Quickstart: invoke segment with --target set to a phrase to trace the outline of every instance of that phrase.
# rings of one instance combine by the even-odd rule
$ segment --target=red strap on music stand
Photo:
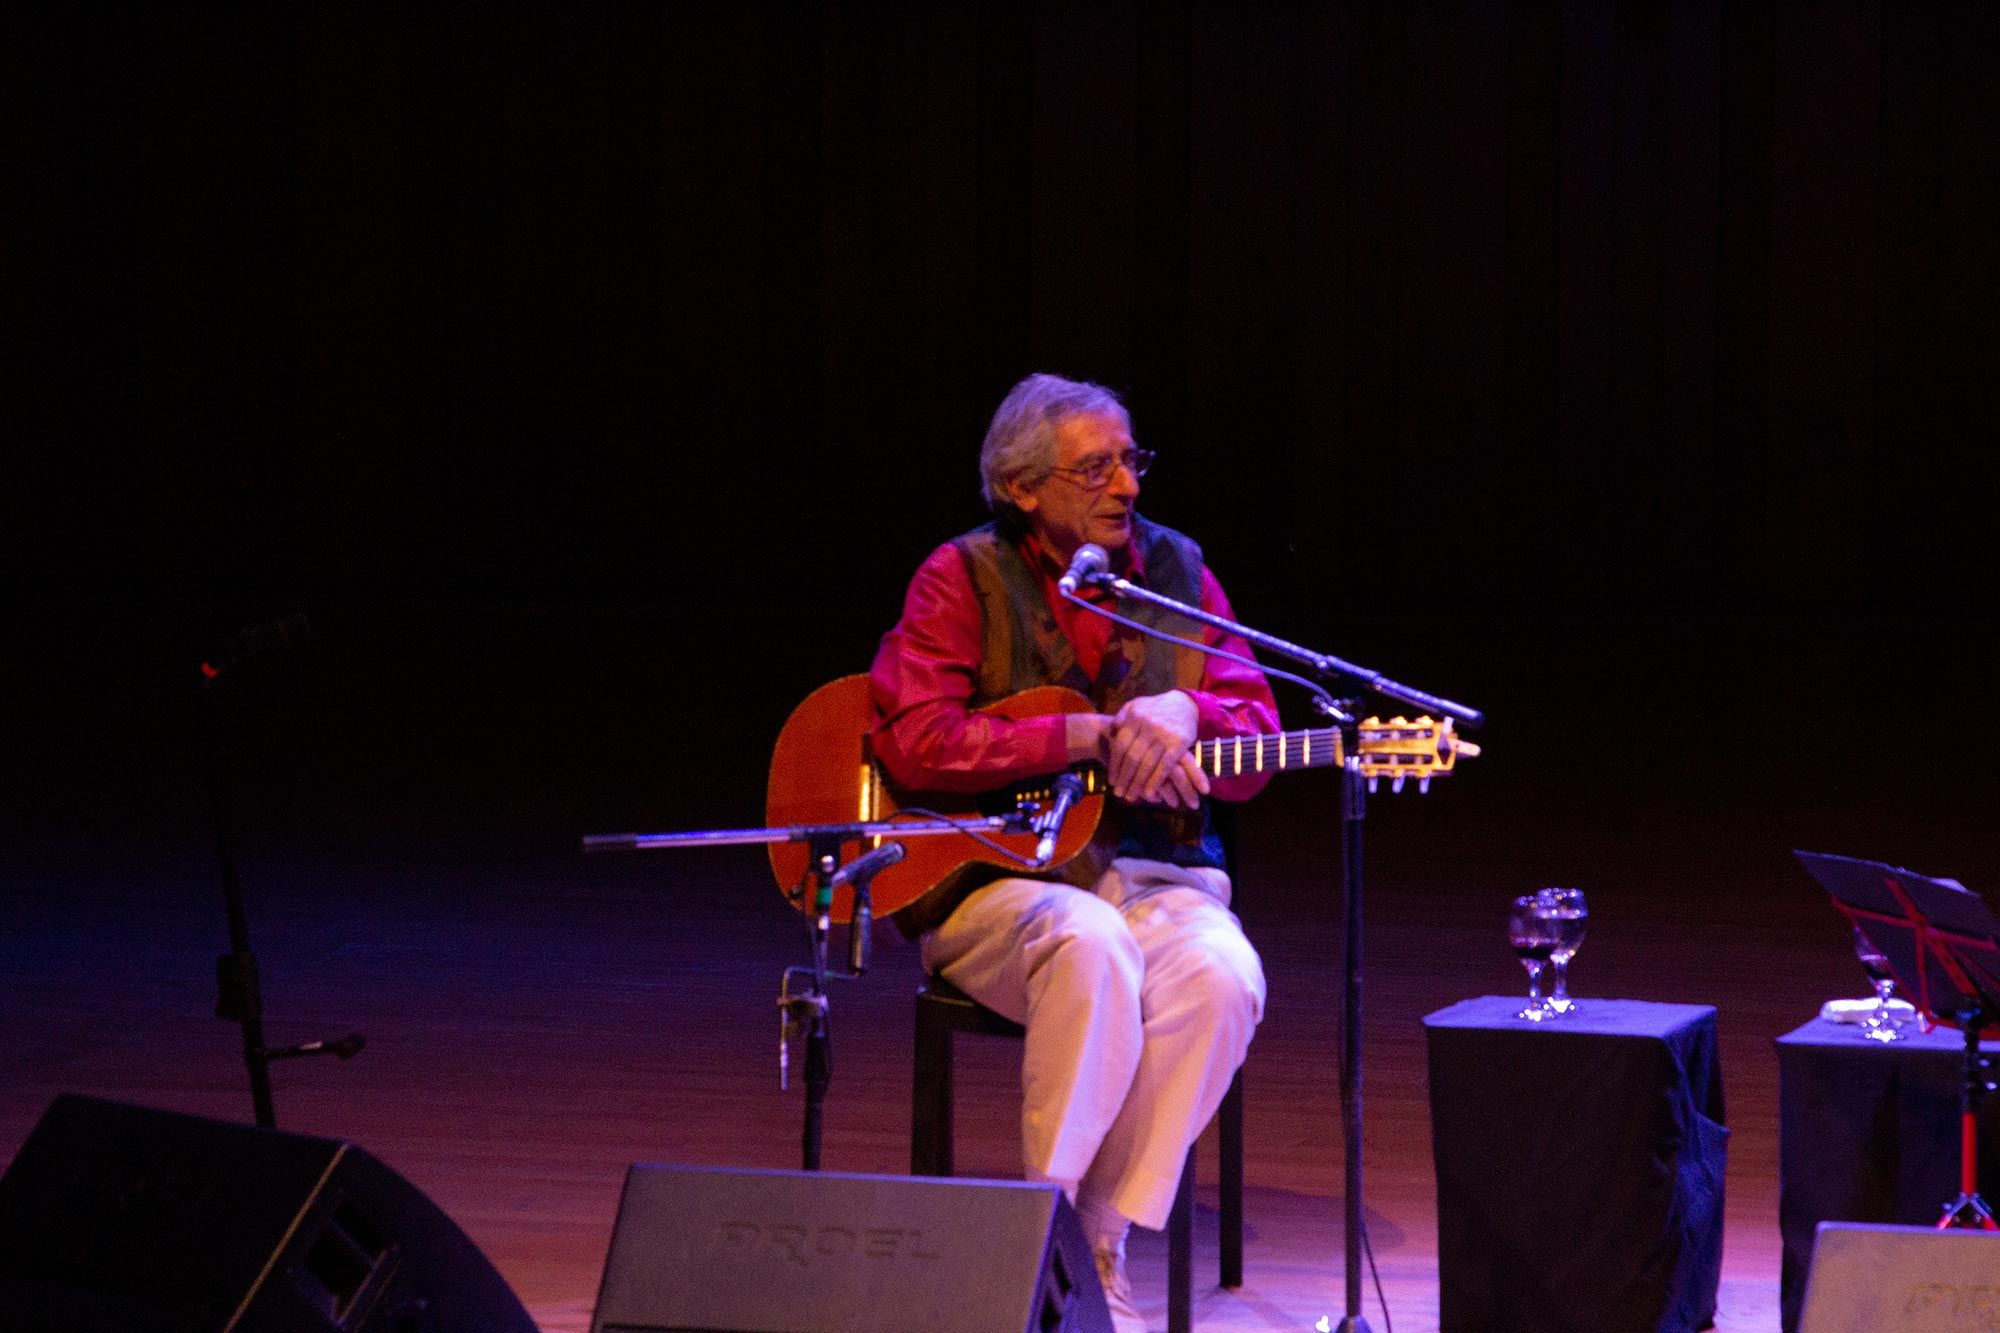
[[[1910,930],[1915,954],[1916,982],[1914,989],[1899,975],[1896,979],[1913,998],[1916,1007],[1932,1024],[1957,1028],[1963,1026],[1960,1017],[1969,1007],[1964,1000],[1982,1000],[1983,993],[1971,970],[1955,951],[1961,949],[1976,951],[1992,957],[2000,967],[2000,942],[1940,927],[1934,924],[1895,877],[1883,874],[1881,882],[1895,900],[1899,913],[1885,913],[1859,908],[1835,897],[1833,905],[1880,948],[1878,937],[1867,930],[1866,922]],[[1961,1002],[1947,1009],[1934,1004],[1929,965],[1933,958],[1952,984]]]

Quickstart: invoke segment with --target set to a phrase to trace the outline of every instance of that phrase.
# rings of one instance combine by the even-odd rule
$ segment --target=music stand
[[[1886,864],[1826,854],[1794,851],[1803,866],[1831,896],[1835,906],[1889,961],[1891,972],[1930,1022],[1963,1030],[1964,1052],[1961,1075],[1961,1193],[1945,1207],[1937,1228],[1957,1226],[2000,1230],[1977,1188],[1977,1103],[1988,1087],[1979,1043],[1981,1029],[2000,1024],[2000,923],[1979,896],[1954,880],[1932,878]]]

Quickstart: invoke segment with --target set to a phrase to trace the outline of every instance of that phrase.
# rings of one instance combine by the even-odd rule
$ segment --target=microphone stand
[[[1362,1311],[1363,1174],[1362,1169],[1362,1018],[1363,836],[1368,782],[1361,773],[1356,718],[1330,700],[1315,698],[1315,705],[1341,729],[1343,758],[1339,783],[1340,887],[1344,908],[1342,1031],[1339,1078],[1344,1160],[1344,1248],[1345,1312],[1336,1333],[1370,1333]],[[1082,581],[1238,636],[1255,646],[1303,664],[1324,681],[1356,684],[1419,709],[1448,716],[1474,728],[1484,723],[1483,712],[1392,680],[1383,674],[1299,645],[1134,584],[1113,574],[1085,574]],[[1097,614],[1111,614],[1064,588],[1062,597]],[[1148,633],[1171,639],[1163,631],[1140,625]]]
[[[826,989],[829,922],[841,839],[835,834],[822,834],[808,838],[812,853],[808,879],[813,887],[811,942],[812,962],[809,969],[787,968],[780,978],[780,1085],[785,1088],[789,1055],[789,1040],[795,1035],[805,1036],[805,1109],[801,1143],[803,1170],[820,1170],[824,1102],[832,1074],[828,999]],[[802,995],[791,992],[792,977],[805,969],[812,980],[808,991]],[[856,916],[850,928],[858,935],[861,929],[860,896],[866,892],[866,883],[857,886]],[[862,952],[857,938],[852,954]]]
[[[1121,597],[1128,597],[1241,637],[1253,645],[1304,664],[1323,680],[1347,682],[1425,711],[1444,714],[1475,730],[1485,722],[1483,712],[1391,679],[1384,674],[1328,654],[1322,654],[1279,637],[1154,592],[1113,574],[1088,576],[1085,581],[1104,588]],[[1072,594],[1064,593],[1065,598],[1100,615],[1102,609]]]
[[[230,950],[216,959],[217,999],[215,1016],[240,1024],[244,1058],[250,1080],[255,1123],[262,1128],[275,1128],[275,1112],[268,1066],[275,1060],[330,1054],[346,1061],[362,1049],[366,1040],[361,1033],[273,1048],[264,1043],[262,998],[257,964],[249,943],[245,905],[237,858],[238,836],[226,785],[219,688],[244,664],[257,657],[274,654],[311,631],[303,615],[296,615],[243,631],[214,662],[201,663],[201,685],[196,698],[195,730],[224,894]]]
[[[805,841],[811,854],[806,879],[785,896],[804,909],[810,891],[810,965],[784,968],[777,1004],[781,1014],[779,1064],[781,1089],[787,1087],[791,1039],[804,1037],[805,1106],[801,1143],[803,1170],[815,1171],[821,1168],[823,1109],[832,1074],[827,980],[856,980],[868,967],[867,935],[872,919],[868,890],[874,874],[901,859],[901,843],[890,841],[841,868],[839,851],[845,843],[874,838],[962,834],[969,830],[1016,834],[1030,831],[1026,818],[1018,813],[967,820],[931,819],[893,820],[671,833],[585,835],[581,844],[585,853]],[[848,972],[829,971],[827,960],[833,895],[842,884],[854,888],[856,907],[850,924]],[[794,990],[795,977],[807,982],[804,991]]]
[[[823,1108],[832,1073],[826,981],[830,975],[857,980],[868,967],[868,934],[873,919],[868,895],[874,874],[903,858],[903,844],[890,841],[850,863],[845,869],[839,868],[839,847],[845,839],[839,827],[807,833],[811,854],[807,880],[812,884],[811,933],[812,962],[809,968],[788,967],[782,975],[778,1004],[781,1014],[780,1039],[780,1087],[786,1087],[790,1039],[797,1034],[805,1037],[805,1115],[802,1136],[802,1167],[809,1171],[820,1170]],[[827,966],[828,938],[834,890],[843,883],[853,886],[854,910],[850,925],[848,973],[829,973]],[[795,994],[790,987],[795,974],[808,974],[812,982],[806,994]]]

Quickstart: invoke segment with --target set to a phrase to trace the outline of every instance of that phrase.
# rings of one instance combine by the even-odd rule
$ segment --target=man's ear
[[[1038,498],[1035,490],[1024,483],[1022,475],[1018,474],[1007,479],[1003,487],[1009,500],[1015,508],[1025,514],[1034,512],[1038,506]]]

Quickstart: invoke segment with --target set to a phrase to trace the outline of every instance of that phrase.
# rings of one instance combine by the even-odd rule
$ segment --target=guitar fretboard
[[[1343,762],[1343,744],[1339,730],[1331,728],[1320,730],[1304,730],[1200,741],[1191,748],[1198,764],[1210,777],[1229,777],[1247,773],[1336,766]],[[1078,769],[1085,782],[1085,794],[1100,795],[1109,790],[1103,767],[1093,764]],[[1037,800],[1046,800],[1052,792],[1038,784],[1018,789],[1020,795]]]
[[[1478,747],[1452,736],[1449,722],[1440,725],[1429,718],[1383,720],[1372,716],[1359,725],[1357,756],[1361,774],[1371,780],[1388,777],[1400,784],[1409,776],[1426,785],[1431,777],[1450,773],[1456,754],[1477,755]],[[1199,741],[1191,748],[1199,767],[1212,778],[1344,765],[1347,756],[1339,729],[1329,728],[1272,733]],[[1108,785],[1102,766],[1093,764],[1076,767],[1088,795],[1105,794]],[[1014,789],[1021,798],[1047,800],[1052,790],[1039,783]]]
[[[1210,777],[1228,777],[1244,774],[1339,765],[1343,759],[1342,738],[1337,728],[1302,730],[1200,741],[1192,748],[1198,764]]]

